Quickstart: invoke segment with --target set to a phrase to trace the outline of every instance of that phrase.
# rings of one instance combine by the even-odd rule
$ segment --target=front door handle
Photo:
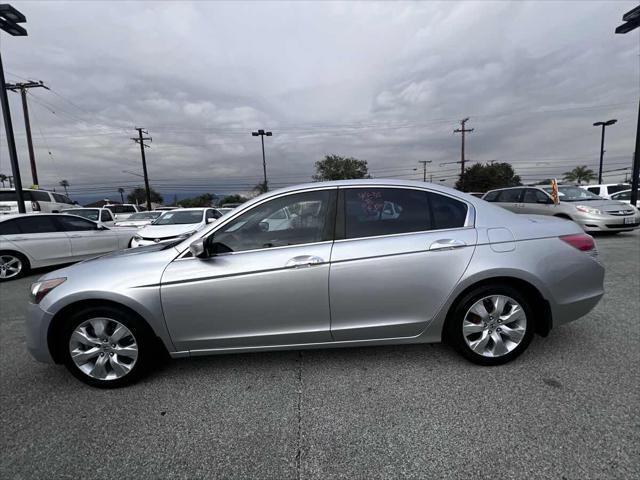
[[[466,243],[462,241],[454,239],[441,239],[433,242],[429,247],[429,251],[446,250],[454,249],[458,248],[465,247]]]
[[[83,236],[79,234],[74,234],[76,235],[70,235],[70,238],[80,238]]]
[[[324,261],[321,257],[308,255],[294,257],[287,261],[285,267],[291,268],[292,267],[294,268],[307,267],[324,263]]]

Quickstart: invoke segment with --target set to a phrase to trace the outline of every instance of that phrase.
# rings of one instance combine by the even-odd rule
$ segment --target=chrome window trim
[[[392,237],[403,235],[421,234],[433,232],[441,232],[462,230],[475,228],[476,212],[474,205],[466,200],[453,195],[428,188],[428,186],[412,186],[391,184],[383,185],[372,184],[366,185],[355,184],[353,185],[347,185],[319,187],[308,187],[298,190],[284,192],[281,194],[269,197],[238,212],[228,218],[222,223],[216,224],[206,231],[201,232],[196,238],[202,238],[217,231],[222,228],[228,223],[237,217],[268,201],[291,195],[315,191],[360,188],[376,189],[383,188],[404,189],[422,191],[444,196],[463,203],[467,206],[467,213],[463,227],[459,227],[444,229],[435,229],[412,232],[406,232],[393,234],[343,239],[283,246],[248,250],[244,250],[239,252],[229,252],[217,255],[215,256],[234,255],[249,252],[263,251],[294,247],[305,245],[316,245],[328,243]],[[194,257],[185,257],[189,252],[189,245],[179,254],[175,260],[185,260],[194,259]]]
[[[225,221],[221,223],[214,222],[210,229],[202,232],[195,238],[202,238],[211,234],[213,234],[241,215],[252,210],[257,207],[269,201],[296,194],[309,192],[329,190],[337,190],[338,186],[328,186],[324,187],[309,187],[299,190],[289,191],[263,199],[263,200],[254,204],[249,207],[239,211],[225,219]],[[245,250],[238,252],[229,252],[219,255],[235,254],[265,250],[294,247],[302,245],[314,245],[324,243],[333,242],[333,240],[318,242],[306,243],[276,247],[271,247],[259,249]],[[176,260],[180,260],[185,258],[185,255],[189,253],[189,245],[187,245],[186,249],[180,253]],[[224,216],[219,218],[221,219],[225,217]]]
[[[315,246],[325,244],[330,244],[335,242],[332,240],[326,240],[326,241],[298,244],[292,245],[288,245],[273,247],[260,248],[248,250],[244,250],[235,252],[229,252],[221,253],[214,256],[217,257],[221,257],[225,256],[238,255],[262,251],[270,251],[282,249],[287,248],[292,248],[304,246]],[[175,261],[182,260],[192,260],[197,258],[195,257],[185,257],[185,254],[189,253],[188,248],[187,251],[182,254],[175,259]],[[324,262],[320,264],[329,263],[330,262]]]

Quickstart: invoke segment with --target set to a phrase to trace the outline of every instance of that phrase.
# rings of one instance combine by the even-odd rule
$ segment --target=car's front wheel
[[[73,315],[67,323],[59,339],[65,365],[73,375],[85,383],[100,388],[114,388],[124,386],[135,382],[147,371],[153,352],[152,337],[148,334],[144,324],[137,318],[126,311],[111,307],[98,307],[80,311]]]
[[[506,363],[514,359],[526,349],[532,338],[534,330],[534,320],[532,310],[526,297],[513,287],[495,284],[483,286],[471,291],[458,302],[447,322],[446,338],[461,354],[473,362],[482,365],[497,365]]]

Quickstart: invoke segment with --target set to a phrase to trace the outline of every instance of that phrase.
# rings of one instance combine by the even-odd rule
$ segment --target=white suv
[[[107,204],[103,207],[108,209],[113,213],[114,217],[117,221],[121,221],[140,211],[140,210],[136,205],[132,204]]]
[[[610,198],[612,194],[616,193],[621,191],[630,189],[630,185],[618,183],[619,184],[611,184],[589,185],[581,185],[580,187],[593,193],[603,198],[608,199]]]
[[[35,212],[52,213],[57,213],[63,210],[74,206],[74,203],[66,196],[58,193],[41,190],[30,189],[28,190],[23,190],[25,205],[25,209],[27,213]],[[18,204],[15,189],[0,189],[0,214],[14,214],[18,213]]]

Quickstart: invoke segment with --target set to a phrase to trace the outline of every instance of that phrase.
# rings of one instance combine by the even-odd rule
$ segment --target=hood
[[[145,238],[160,239],[174,237],[192,231],[200,229],[203,225],[196,223],[198,224],[165,225],[148,225],[138,230],[138,235]]]
[[[121,221],[116,221],[117,225],[115,226],[124,226],[122,227],[131,226],[142,226],[150,224],[153,220],[125,220]]]

